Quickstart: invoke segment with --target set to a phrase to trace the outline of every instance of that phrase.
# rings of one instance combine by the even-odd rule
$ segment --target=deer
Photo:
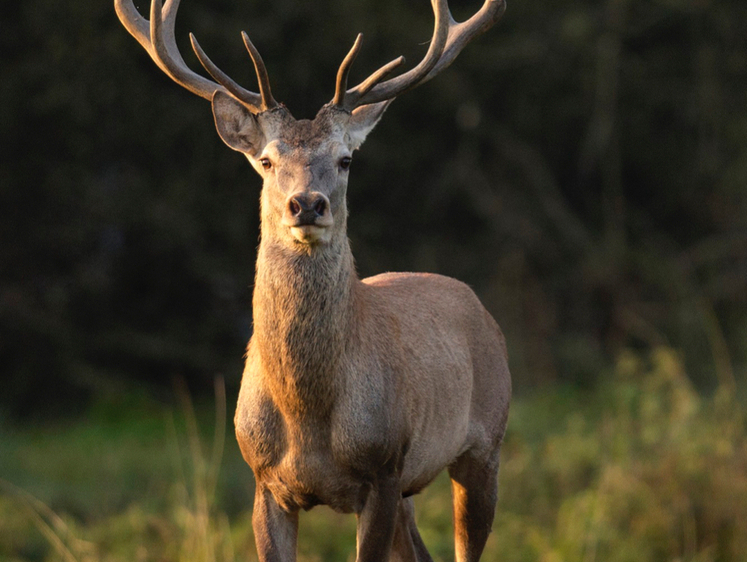
[[[508,420],[511,385],[505,339],[497,323],[466,284],[446,276],[424,273],[385,273],[359,280],[347,235],[347,186],[352,157],[395,98],[434,77],[446,68],[469,42],[492,27],[505,12],[505,0],[487,0],[469,19],[457,24],[445,0],[431,0],[436,25],[424,59],[408,71],[389,77],[405,60],[401,56],[378,69],[356,86],[348,89],[348,75],[362,44],[360,33],[337,72],[334,97],[311,119],[295,119],[284,105],[274,99],[264,61],[246,33],[241,34],[257,75],[259,92],[247,91],[217,67],[190,33],[191,47],[210,79],[188,68],[175,42],[175,19],[180,0],[152,0],[149,21],[141,15],[130,0],[114,0],[119,19],[166,75],[191,92],[211,102],[217,132],[228,147],[243,154],[263,180],[260,201],[260,234],[253,297],[253,333],[248,344],[234,422],[237,442],[256,479],[252,523],[260,562],[294,562],[300,511],[322,504],[357,517],[356,562],[420,562],[432,560],[415,523],[413,498],[446,469],[451,480],[456,562],[478,562],[491,531],[497,502],[499,456]]]

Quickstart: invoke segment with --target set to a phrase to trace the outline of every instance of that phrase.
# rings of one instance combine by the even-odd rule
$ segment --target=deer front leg
[[[433,562],[421,537],[415,523],[414,514],[414,502],[412,497],[400,499],[396,526],[394,536],[392,550],[389,558],[389,562]]]
[[[399,503],[401,499],[399,480],[396,475],[387,475],[378,479],[374,486],[369,493],[362,511],[358,516],[357,535],[357,555],[356,562],[383,562],[388,560],[392,546],[395,528],[397,521]]]
[[[298,526],[298,512],[287,512],[279,506],[268,489],[257,482],[252,521],[259,562],[294,562],[296,555],[297,534]]]

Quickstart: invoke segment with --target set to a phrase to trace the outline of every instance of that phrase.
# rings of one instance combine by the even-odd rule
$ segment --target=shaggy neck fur
[[[289,413],[304,415],[310,413],[326,415],[330,411],[341,383],[335,376],[342,357],[346,340],[354,324],[352,300],[356,279],[352,257],[347,238],[337,237],[329,244],[303,251],[298,251],[264,238],[259,249],[253,304],[254,312],[254,331],[263,367],[271,391],[280,406]]]

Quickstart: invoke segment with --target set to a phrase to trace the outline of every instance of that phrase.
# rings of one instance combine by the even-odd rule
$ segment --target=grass
[[[623,353],[607,383],[587,393],[556,387],[514,401],[502,459],[499,507],[483,561],[593,562],[733,562],[744,560],[747,544],[747,441],[741,408],[731,390],[723,389],[703,398],[691,386],[676,353],[664,347],[646,355]],[[149,561],[214,562],[256,559],[250,521],[252,479],[232,437],[224,441],[226,413],[219,386],[216,406],[202,405],[194,408],[183,391],[176,412],[146,400],[99,404],[86,418],[62,427],[0,427],[0,561],[87,562]],[[299,559],[303,561],[347,561],[355,558],[354,518],[318,508],[301,516]],[[436,561],[454,559],[448,479],[443,475],[415,500],[421,532]]]

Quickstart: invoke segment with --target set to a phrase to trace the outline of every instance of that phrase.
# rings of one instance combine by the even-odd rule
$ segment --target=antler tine
[[[352,90],[346,92],[348,76],[352,65],[360,50],[362,39],[362,34],[359,34],[351,50],[345,58],[338,71],[336,89],[332,104],[350,110],[354,109],[358,104],[358,100],[395,69],[404,63],[405,59],[401,56],[380,68]]]
[[[333,101],[350,111],[358,106],[392,99],[434,77],[452,62],[469,41],[484,32],[497,22],[505,11],[505,0],[486,0],[480,10],[465,22],[457,23],[453,18],[448,6],[448,0],[432,0],[435,19],[433,35],[427,53],[418,65],[407,72],[383,82],[384,77],[405,60],[401,57],[379,69],[368,78],[341,96],[337,92]]]
[[[499,21],[506,11],[506,0],[485,0],[483,5],[471,18],[459,24],[452,19],[446,46],[438,62],[422,82],[424,82],[434,77],[451,64],[462,50],[471,40],[484,33]]]
[[[121,22],[126,29],[141,45],[148,53],[160,69],[170,77],[174,79],[171,73],[167,67],[161,60],[156,51],[151,41],[151,37],[150,22],[143,17],[137,10],[131,0],[115,0],[115,10]],[[169,7],[173,6],[174,2],[170,2]],[[178,1],[176,5],[178,8]]]
[[[379,82],[383,78],[382,71],[387,65],[375,73],[371,77],[348,92],[345,108],[349,110],[356,106],[391,99],[418,84],[430,71],[437,62],[446,44],[451,18],[447,0],[431,0],[435,17],[434,30],[427,53],[418,65],[407,72],[384,82]],[[371,84],[374,76],[379,77],[378,83]],[[363,85],[367,86],[368,91],[364,90]]]
[[[269,80],[269,76],[262,58],[259,52],[251,41],[247,33],[242,30],[242,38],[254,65],[257,76],[260,91],[261,105],[263,110],[273,109],[279,105],[272,95]]]
[[[343,105],[347,89],[347,83],[350,69],[360,50],[362,42],[363,33],[359,33],[357,36],[353,46],[344,59],[337,73],[336,88],[332,103],[335,105],[339,106]]]
[[[150,14],[150,42],[152,46],[151,56],[168,75],[176,82],[190,91],[210,101],[215,90],[220,89],[219,85],[195,73],[187,66],[178,50],[174,36],[175,20],[179,3],[179,0],[170,1],[165,15],[161,0],[152,0]]]
[[[233,96],[240,101],[256,112],[260,112],[263,110],[260,97],[255,93],[249,91],[240,86],[214,64],[201,47],[193,33],[189,33],[190,41],[197,58],[208,73]]]
[[[194,72],[187,66],[178,49],[175,38],[175,22],[180,0],[166,0],[165,7],[161,0],[151,0],[150,21],[145,19],[135,7],[132,0],[115,0],[115,9],[120,20],[129,33],[138,41],[162,71],[177,83],[193,93],[207,100],[211,100],[216,90],[226,91],[254,110],[259,111],[262,101],[260,95],[242,88],[216,67],[202,51],[203,57],[197,56],[204,65],[204,58],[216,72],[207,71],[220,83],[214,82]]]
[[[401,56],[381,67],[355,88],[357,99],[359,100],[398,67],[405,63],[405,56]],[[355,104],[360,106],[360,103]]]
[[[115,0],[115,10],[120,21],[126,29],[141,45],[153,58],[152,49],[152,45],[150,44],[149,25],[147,21],[137,10],[131,0]]]

